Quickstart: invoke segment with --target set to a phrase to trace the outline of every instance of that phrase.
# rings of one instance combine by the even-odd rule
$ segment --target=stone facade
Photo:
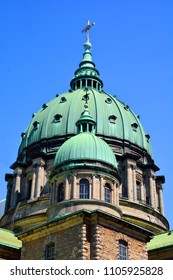
[[[22,260],[32,259],[45,260],[45,249],[47,244],[54,243],[55,245],[54,259],[61,260],[69,259],[70,260],[115,260],[119,259],[119,240],[124,240],[128,245],[128,259],[134,259],[138,260],[143,259],[147,259],[147,253],[146,242],[149,238],[150,232],[148,231],[116,218],[100,211],[95,211],[91,213],[84,211],[79,211],[77,214],[69,215],[65,218],[61,219],[56,219],[53,221],[19,234],[18,236],[23,242],[21,257]]]

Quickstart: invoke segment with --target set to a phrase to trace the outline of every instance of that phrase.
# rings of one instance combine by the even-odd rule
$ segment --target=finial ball
[[[92,47],[91,43],[89,42],[85,42],[84,44],[84,48],[86,52],[87,50],[90,51]]]

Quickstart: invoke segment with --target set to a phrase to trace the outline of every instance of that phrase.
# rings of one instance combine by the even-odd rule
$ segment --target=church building
[[[37,113],[33,114],[32,119],[25,131],[21,135],[21,140],[16,161],[11,165],[12,173],[5,175],[7,190],[5,213],[2,217],[0,224],[1,228],[0,233],[4,238],[6,230],[11,233],[10,238],[15,239],[15,252],[13,259],[17,258],[23,260],[54,260],[145,260],[149,258],[148,250],[155,248],[146,244],[156,236],[165,234],[169,229],[169,224],[164,215],[164,209],[162,193],[162,186],[165,181],[164,176],[158,176],[159,167],[154,162],[149,135],[142,126],[139,115],[135,114],[130,107],[106,91],[103,87],[103,82],[92,58],[89,30],[93,24],[89,22],[84,30],[86,34],[83,58],[70,83],[70,89],[44,104]],[[0,246],[0,257],[6,259],[8,253],[3,257]]]

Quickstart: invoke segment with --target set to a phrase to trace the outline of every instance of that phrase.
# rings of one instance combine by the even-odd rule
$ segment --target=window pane
[[[123,241],[125,240],[120,240],[119,243],[119,259],[122,260],[127,260],[128,258],[128,246],[127,242]]]
[[[111,192],[110,185],[106,183],[104,189],[104,193],[105,201],[110,203],[111,201]]]
[[[48,260],[53,260],[54,259],[55,249],[55,243],[49,243],[51,244],[47,244],[45,250],[45,259]]]
[[[80,182],[80,190],[79,197],[82,199],[89,199],[89,181],[86,179],[81,179]]]
[[[137,181],[136,184],[136,192],[137,200],[141,200],[141,187],[140,182]]]

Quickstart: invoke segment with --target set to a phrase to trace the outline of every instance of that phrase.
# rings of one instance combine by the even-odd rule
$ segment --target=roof
[[[42,108],[36,113],[24,134],[19,149],[19,154],[26,148],[42,140],[64,135],[69,134],[77,134],[77,130],[76,123],[79,119],[83,110],[85,102],[84,97],[86,95],[84,89],[78,89],[72,92],[67,92],[57,97],[46,104],[45,108]],[[89,91],[89,104],[90,112],[94,120],[97,124],[96,135],[103,135],[113,137],[122,140],[124,139],[131,142],[144,149],[151,155],[152,154],[150,142],[146,133],[142,125],[141,124],[138,116],[134,114],[130,108],[116,98],[104,92],[99,92],[94,89]]]
[[[170,231],[156,235],[153,237],[147,245],[147,247],[149,251],[152,250],[158,249],[170,246],[173,246],[173,230],[171,231]]]
[[[103,91],[102,88],[103,83],[99,76],[99,73],[92,61],[92,55],[90,52],[90,45],[85,44],[85,51],[82,62],[79,64],[79,68],[76,70],[75,75],[71,82],[71,88],[69,91],[57,96],[49,102],[43,104],[42,108],[35,114],[33,114],[33,118],[25,132],[22,133],[22,140],[20,145],[18,154],[20,155],[26,149],[32,145],[40,142],[46,140],[67,135],[73,135],[77,134],[77,130],[76,123],[79,119],[83,110],[86,99],[86,86],[88,93],[88,102],[91,114],[97,126],[96,131],[96,135],[102,135],[106,137],[113,137],[122,140],[120,141],[126,140],[138,146],[146,151],[152,157],[151,147],[149,138],[140,122],[138,115],[134,114],[132,110],[126,105],[115,97]]]
[[[71,213],[67,213],[53,217],[52,219],[47,221],[43,223],[30,228],[28,228],[16,234],[16,236],[19,236],[23,234],[26,234],[33,230],[35,231],[35,230],[53,223],[55,222],[64,220],[65,218],[69,218],[75,216],[75,215],[88,214],[90,215],[95,214],[102,215],[109,218],[108,219],[108,220],[111,219],[117,222],[117,224],[122,224],[125,226],[133,228],[138,231],[142,231],[146,233],[149,237],[150,236],[154,233],[149,230],[131,222],[118,217],[111,214],[103,211],[99,209],[91,210],[81,209]]]
[[[13,232],[2,228],[0,228],[0,245],[1,245],[13,248],[20,249],[22,246],[22,242],[19,240],[18,239]]]
[[[80,160],[84,160],[84,164],[87,165],[86,161],[91,160],[96,161],[100,161],[111,165],[115,168],[117,168],[117,163],[116,159],[112,150],[106,142],[100,138],[91,133],[87,132],[83,132],[71,138],[64,143],[60,148],[57,153],[55,158],[54,165],[56,167],[62,163],[67,163],[65,162]]]

